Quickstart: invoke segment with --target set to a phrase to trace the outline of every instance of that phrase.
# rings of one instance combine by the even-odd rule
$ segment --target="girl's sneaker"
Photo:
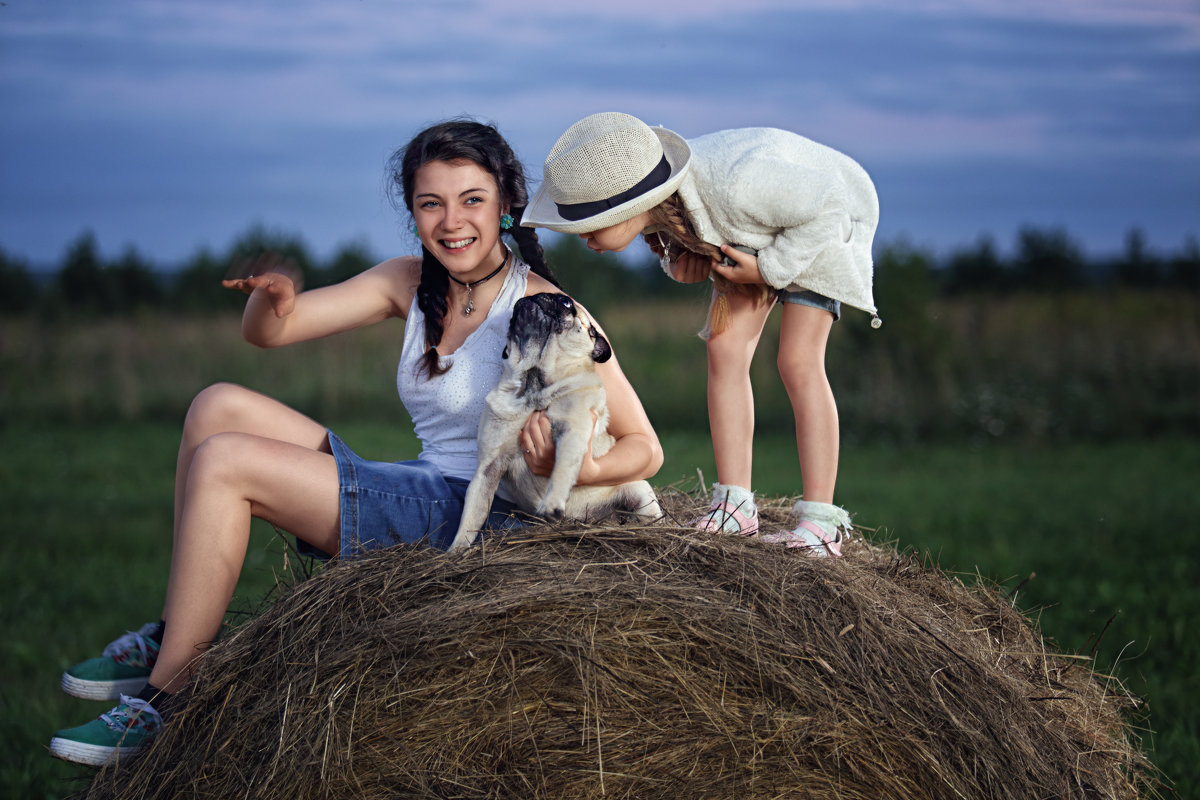
[[[157,658],[160,645],[152,636],[159,633],[159,623],[148,623],[135,632],[128,632],[106,646],[100,657],[89,659],[68,669],[62,676],[62,690],[68,694],[84,699],[103,700],[117,700],[123,695],[135,695],[146,685]]]
[[[122,696],[118,705],[89,723],[73,728],[57,731],[51,740],[49,749],[52,756],[75,763],[98,767],[103,766],[113,760],[133,755],[148,745],[164,726],[161,714],[145,701],[134,697]]]
[[[789,548],[801,549],[808,555],[816,557],[840,557],[842,545],[852,530],[850,516],[844,509],[830,504],[802,501],[795,505],[793,510],[800,513],[801,518],[795,529],[763,535],[759,537],[764,542],[783,545]]]
[[[754,536],[759,530],[757,509],[755,505],[752,492],[741,487],[715,483],[713,491],[713,499],[709,511],[703,516],[693,521],[692,526],[703,531],[733,535]]]

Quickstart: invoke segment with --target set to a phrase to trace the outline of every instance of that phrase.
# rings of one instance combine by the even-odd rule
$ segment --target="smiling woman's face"
[[[481,277],[501,263],[505,255],[500,239],[499,217],[505,213],[496,181],[490,173],[472,161],[462,159],[453,161],[431,161],[421,166],[415,173],[412,212],[422,244],[459,280],[468,281]]]

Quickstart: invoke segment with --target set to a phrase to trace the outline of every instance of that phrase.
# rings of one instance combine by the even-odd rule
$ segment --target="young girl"
[[[640,234],[660,257],[664,270],[677,281],[693,282],[712,277],[715,288],[707,327],[709,417],[718,476],[709,512],[694,523],[703,530],[746,535],[758,534],[757,512],[751,487],[753,404],[749,367],[769,311],[777,301],[784,306],[777,364],[793,407],[804,498],[794,509],[800,516],[794,530],[765,533],[761,538],[821,556],[838,556],[851,523],[845,510],[832,504],[837,471],[839,440],[837,409],[823,365],[827,339],[843,302],[873,314],[871,246],[878,219],[878,199],[868,174],[848,156],[795,134],[767,127],[726,130],[690,140],[622,113],[599,113],[578,121],[561,136],[546,159],[543,183],[526,212],[522,224],[579,234],[595,252],[620,251]]]
[[[445,550],[455,536],[467,486],[477,464],[476,433],[486,393],[497,383],[512,305],[523,295],[559,290],[532,231],[516,227],[527,199],[523,169],[496,129],[473,122],[449,122],[425,130],[389,163],[394,199],[402,198],[423,246],[423,257],[392,258],[338,285],[297,294],[292,280],[277,271],[225,283],[250,294],[242,321],[245,339],[266,348],[317,338],[395,317],[407,319],[397,378],[400,397],[412,417],[423,448],[418,460],[399,463],[368,462],[355,455],[337,436],[309,418],[263,395],[227,383],[209,387],[196,397],[185,420],[177,468],[174,546],[162,619],[112,642],[102,655],[70,669],[62,678],[66,692],[89,699],[121,698],[118,706],[87,725],[56,732],[50,746],[52,755],[93,766],[140,748],[163,727],[162,709],[189,678],[201,653],[215,640],[245,557],[251,516],[266,519],[323,553],[349,557],[364,549],[419,542]],[[601,459],[585,461],[578,483],[607,484],[651,477],[662,463],[658,439],[615,358],[598,367],[607,393],[616,445]],[[549,475],[555,456],[547,419],[535,413],[519,435],[526,460],[537,474]],[[497,498],[489,520],[492,528],[515,526],[512,503]],[[501,231],[512,232],[526,264],[501,241]]]

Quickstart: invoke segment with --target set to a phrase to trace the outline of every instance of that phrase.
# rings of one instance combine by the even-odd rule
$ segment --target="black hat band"
[[[575,221],[596,215],[607,210],[621,205],[665,183],[671,175],[671,166],[664,154],[656,167],[644,178],[629,189],[607,198],[590,202],[567,204],[555,204],[561,217],[569,221]]]

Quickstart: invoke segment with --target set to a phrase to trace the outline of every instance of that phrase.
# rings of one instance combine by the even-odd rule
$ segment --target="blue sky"
[[[0,4],[0,248],[37,264],[57,261],[82,230],[94,231],[103,253],[114,257],[130,245],[159,265],[183,261],[205,246],[220,254],[255,223],[301,236],[322,259],[346,243],[362,243],[380,257],[413,250],[415,243],[383,192],[383,166],[389,154],[426,124],[463,114],[494,122],[513,144],[536,183],[545,153],[568,124],[595,110],[621,110],[692,137],[730,126],[770,125],[793,130],[853,155],[874,177],[881,199],[880,242],[902,239],[942,253],[989,234],[1006,250],[1022,225],[1064,228],[1091,255],[1119,252],[1130,227],[1142,227],[1154,249],[1175,252],[1200,231],[1200,2],[1177,0],[734,0],[608,0],[578,4],[553,0],[459,0],[453,4],[394,0],[6,0]]]

